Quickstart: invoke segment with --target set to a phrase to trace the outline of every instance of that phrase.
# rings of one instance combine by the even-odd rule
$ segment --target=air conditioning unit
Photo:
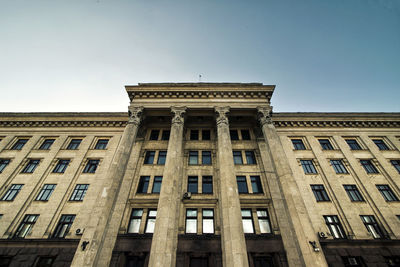
[[[183,199],[190,199],[191,197],[191,192],[185,192],[183,195]]]
[[[76,228],[75,234],[78,235],[83,235],[84,229],[82,229],[78,228],[77,230]]]
[[[326,239],[327,237],[325,233],[323,232],[318,232],[318,235],[320,239]]]

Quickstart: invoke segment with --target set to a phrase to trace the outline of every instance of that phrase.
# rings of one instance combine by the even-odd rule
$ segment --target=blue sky
[[[129,103],[124,87],[142,82],[199,82],[198,75],[202,75],[203,82],[258,82],[277,85],[272,101],[275,112],[294,111],[304,112],[325,111],[335,111],[400,112],[400,0],[298,0],[230,1],[220,0],[176,1],[154,0],[144,1],[94,0],[36,1],[0,0],[0,112],[77,111],[126,111]]]

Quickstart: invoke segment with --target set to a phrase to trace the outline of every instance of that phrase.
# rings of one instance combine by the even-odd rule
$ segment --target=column
[[[113,160],[103,180],[103,190],[97,199],[97,203],[90,215],[90,219],[76,251],[71,266],[79,267],[86,266],[108,266],[112,253],[115,242],[116,234],[111,238],[107,236],[108,228],[116,226],[110,225],[112,211],[115,205],[121,187],[132,149],[134,146],[138,129],[143,111],[143,107],[129,107],[129,119],[116,152]],[[104,254],[108,255],[108,261],[104,261]]]
[[[183,161],[183,137],[184,115],[187,107],[171,107],[173,115],[166,161],[164,169],[161,190],[158,203],[155,228],[152,240],[151,251],[149,262],[149,267],[175,267],[176,263],[176,257],[178,230],[179,212],[180,202],[182,197]]]
[[[217,117],[216,121],[217,125],[218,143],[218,150],[219,176],[220,181],[219,196],[219,206],[221,217],[221,231],[223,258],[223,263],[224,267],[244,267],[248,266],[247,252],[243,229],[240,203],[234,167],[232,147],[229,129],[229,123],[227,115],[229,111],[229,107],[216,107]]]
[[[327,264],[316,233],[314,230],[299,189],[295,180],[279,137],[271,119],[272,109],[269,105],[264,107],[258,107],[258,116],[262,129],[265,143],[260,145],[260,152],[266,171],[270,189],[273,205],[276,213],[282,239],[287,255],[289,266],[327,266]],[[315,241],[320,250],[319,252],[315,252],[308,241]]]

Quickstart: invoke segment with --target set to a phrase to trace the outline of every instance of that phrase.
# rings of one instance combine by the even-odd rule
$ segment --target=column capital
[[[229,113],[230,109],[230,107],[228,106],[225,106],[221,107],[215,107],[215,111],[217,114],[216,122],[218,127],[221,124],[229,125],[229,122],[227,114]]]
[[[262,126],[266,124],[272,124],[272,106],[268,106],[270,105],[266,106],[261,106],[257,107],[258,117],[258,119],[260,123]]]
[[[186,111],[187,108],[184,106],[172,106],[171,108],[171,112],[175,114],[174,115],[172,119],[172,124],[183,124],[184,122],[184,115]]]
[[[140,107],[129,107],[128,109],[128,113],[129,117],[128,124],[135,124],[137,127],[140,123],[142,118],[143,110],[144,109],[141,105]]]

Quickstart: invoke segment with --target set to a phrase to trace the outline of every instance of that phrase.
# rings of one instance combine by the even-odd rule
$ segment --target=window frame
[[[250,181],[253,195],[254,194],[263,194],[264,192],[261,180],[261,177],[258,175],[250,175]],[[258,189],[258,190],[256,193],[254,189],[255,188],[254,185],[256,185]],[[254,177],[254,182],[253,180]]]
[[[213,193],[213,177],[210,175],[203,175],[202,178],[202,194],[208,194],[212,195]],[[207,185],[211,187],[211,192],[205,192],[205,185]],[[210,179],[207,181],[205,180]]]
[[[52,238],[57,239],[64,239],[68,234],[71,228],[76,216],[75,214],[62,214],[52,235]],[[66,225],[66,229],[65,227]]]
[[[0,159],[0,173],[2,173],[7,166],[8,166],[11,161],[11,159],[1,158]]]
[[[185,215],[185,234],[193,234],[193,235],[197,234],[198,222],[198,210],[194,208],[186,208]],[[194,232],[193,230],[187,231],[189,230],[188,225],[189,225],[189,221],[192,223],[194,223]],[[196,213],[196,215],[190,216],[187,214],[191,211]],[[193,228],[193,225],[192,226]]]
[[[198,194],[198,190],[199,182],[198,176],[188,176],[187,183],[187,192],[189,192],[193,194]]]
[[[260,231],[260,234],[273,234],[272,229],[271,221],[270,218],[269,214],[268,209],[262,208],[260,209],[256,209],[256,213],[259,227]],[[264,221],[267,223],[269,230],[269,232],[263,232],[262,228],[262,223],[260,223]],[[266,215],[260,215],[262,211],[266,213]]]
[[[330,232],[332,237],[335,239],[347,239],[347,236],[341,223],[338,216],[336,215],[323,215],[326,225],[328,228]]]
[[[252,210],[251,208],[241,208],[241,213],[242,221],[243,231],[245,235],[248,234],[255,234],[255,230],[253,217]],[[249,232],[245,231],[245,220],[249,221],[249,220],[251,221],[252,231],[253,232]],[[243,211],[248,211],[250,212],[250,216],[245,216],[243,215]]]
[[[57,163],[52,172],[53,173],[58,173],[60,174],[65,173],[66,170],[69,165],[70,161],[70,159],[58,159]]]
[[[142,208],[132,208],[128,226],[127,231],[128,234],[139,234],[142,221],[142,218],[144,213],[144,209]],[[133,223],[135,223],[136,220],[136,222],[135,227],[132,229],[136,231],[130,231],[132,227]],[[140,213],[140,215],[135,215],[134,211],[139,211]],[[137,232],[136,230],[137,227]]]
[[[83,173],[88,173],[95,174],[99,166],[100,162],[100,160],[98,159],[88,159],[86,164],[82,172]]]
[[[194,150],[190,150],[189,152],[188,159],[188,165],[199,165],[199,155],[198,151]]]
[[[201,152],[202,158],[201,163],[202,161],[202,165],[212,165],[212,155],[211,151],[207,150],[202,150]],[[207,162],[205,162],[205,159],[209,159],[209,161]]]
[[[255,153],[253,150],[245,150],[246,164],[249,165],[256,165],[257,163],[257,161]]]
[[[35,201],[48,201],[56,187],[56,184],[44,184],[39,193],[35,199]]]
[[[31,233],[32,229],[34,226],[37,220],[40,215],[38,214],[26,214],[21,222],[18,227],[13,237],[16,238],[24,238]]]
[[[232,153],[233,153],[233,157],[234,165],[243,165],[243,161],[242,152],[241,150],[233,150]],[[240,161],[238,161],[239,159],[239,155],[240,157]]]
[[[54,144],[55,140],[54,138],[45,138],[41,145],[39,146],[39,150],[50,150],[52,145]]]
[[[372,161],[373,160],[367,159],[363,159],[365,160],[360,159],[360,163],[368,175],[369,174],[379,174],[379,172],[377,168]]]
[[[335,150],[329,139],[323,138],[319,138],[318,140],[320,144],[322,150]]]
[[[149,141],[158,141],[159,139],[160,133],[160,129],[151,129],[149,136]]]
[[[302,167],[305,174],[312,174],[310,175],[318,174],[317,170],[312,159],[303,159],[299,161]]]
[[[240,176],[236,176],[237,186],[239,195],[240,194],[248,194],[249,192],[247,184],[247,177],[243,175],[238,175]],[[243,192],[244,186],[246,190],[244,191]],[[244,179],[240,181],[239,180],[239,179]],[[241,185],[243,186],[240,186]]]
[[[40,159],[29,159],[29,160],[21,171],[22,174],[30,174],[34,173],[35,169],[37,168],[40,163]]]
[[[75,201],[79,202],[83,201],[88,189],[89,185],[90,184],[76,184],[75,188],[70,197],[69,201]]]
[[[386,202],[398,202],[399,200],[399,199],[393,191],[388,184],[376,184],[376,186],[378,190],[379,191]]]
[[[378,148],[378,149],[382,151],[383,150],[390,150],[390,148],[383,139],[372,139],[372,140]]]
[[[306,150],[306,147],[302,139],[300,138],[293,138],[291,139],[294,150]]]
[[[151,193],[154,194],[160,194],[162,185],[162,182],[163,176],[154,176],[153,181],[152,189]]]
[[[154,164],[155,157],[156,151],[154,150],[147,150],[146,152],[145,150],[145,155],[143,164],[149,165]]]
[[[136,193],[139,194],[147,194],[148,192],[149,187],[150,183],[150,176],[140,176],[139,179],[139,181]]]
[[[336,174],[349,174],[349,173],[342,159],[332,159],[331,158],[330,163],[334,170]]]
[[[215,222],[214,218],[215,216],[214,209],[212,208],[204,208],[201,210],[202,222],[202,234],[209,235],[214,235],[215,233]],[[212,222],[212,232],[205,232],[205,228],[204,226],[205,224],[205,220],[211,220]],[[212,216],[208,216],[204,215],[205,213],[205,211],[212,211]]]
[[[349,139],[345,139],[346,143],[347,143],[351,151],[352,150],[363,150],[363,149],[357,140],[358,139],[351,138],[347,138]]]
[[[365,202],[365,201],[361,193],[358,189],[356,185],[354,184],[343,184],[343,186],[348,196],[352,202]]]
[[[380,225],[376,220],[374,215],[360,215],[362,221],[367,229],[367,231],[371,234],[374,239],[383,239],[386,237],[385,232],[383,227],[382,229]]]
[[[107,138],[99,138],[96,143],[94,149],[97,150],[106,150],[109,142],[109,139]]]
[[[400,160],[390,160],[390,161],[392,165],[398,172],[400,175]]]
[[[147,212],[146,218],[146,222],[144,230],[145,235],[146,234],[153,234],[156,222],[157,216],[157,209],[148,209]],[[153,221],[155,222],[151,221],[152,229],[153,227],[152,231],[148,231],[149,223],[150,220],[155,220]],[[150,215],[152,211],[155,211],[155,216],[151,215]]]
[[[327,192],[323,184],[310,184],[310,186],[317,202],[329,202],[331,201]]]
[[[66,148],[66,150],[78,150],[83,140],[82,138],[71,138],[69,143]]]
[[[29,140],[29,138],[17,138],[17,139],[13,145],[11,146],[10,150],[22,150],[23,148]]]
[[[159,152],[158,150],[157,165],[165,165],[166,160],[167,156],[167,150],[160,150]]]
[[[24,185],[25,184],[11,184],[11,185],[7,191],[4,194],[1,199],[1,201],[13,201],[22,189]],[[16,187],[18,188],[13,188]]]

